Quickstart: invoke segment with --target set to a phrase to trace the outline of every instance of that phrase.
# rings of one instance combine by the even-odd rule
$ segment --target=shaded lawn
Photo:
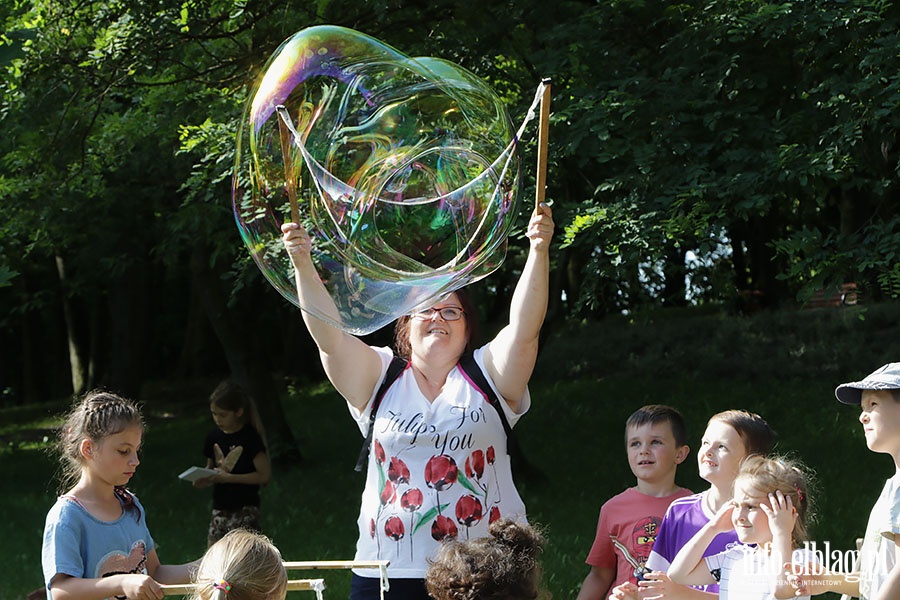
[[[531,521],[545,525],[549,543],[544,557],[545,583],[555,598],[574,598],[587,569],[583,561],[593,539],[600,503],[634,483],[623,452],[623,423],[628,414],[645,403],[668,403],[680,408],[688,420],[692,450],[696,450],[708,416],[721,410],[738,407],[762,413],[781,436],[777,450],[797,455],[817,471],[819,493],[814,496],[820,517],[813,536],[843,550],[863,531],[869,508],[876,498],[884,479],[892,474],[890,459],[866,451],[854,408],[840,406],[831,399],[832,382],[785,381],[737,382],[727,379],[633,377],[624,375],[588,380],[552,380],[546,373],[533,384],[534,407],[516,430],[528,458],[540,467],[545,479],[520,483]],[[298,396],[285,401],[289,419],[305,453],[303,464],[275,465],[273,482],[263,491],[263,526],[288,560],[350,559],[355,550],[355,523],[363,477],[352,469],[362,440],[343,403],[326,383],[304,388]],[[164,563],[192,560],[204,552],[210,502],[209,490],[196,490],[176,477],[187,465],[202,464],[201,441],[211,423],[203,397],[147,407],[149,422],[142,463],[131,485],[147,508],[149,523]],[[41,584],[40,551],[43,518],[56,496],[55,463],[44,450],[43,433],[63,406],[50,405],[4,418],[0,430],[4,493],[0,499],[5,517],[0,523],[0,557],[7,573],[0,581],[0,598],[19,598]],[[347,598],[349,574],[342,571],[326,573],[326,597]],[[693,458],[680,467],[678,482],[695,490],[703,489]],[[848,477],[852,477],[852,494],[847,488]]]

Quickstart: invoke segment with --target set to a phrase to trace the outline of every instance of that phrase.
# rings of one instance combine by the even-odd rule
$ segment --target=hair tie
[[[232,587],[226,580],[222,579],[212,583],[213,588],[223,590],[226,594],[231,591]]]
[[[802,491],[799,486],[800,485],[794,484],[794,488],[798,495],[798,498],[800,502],[804,502],[804,495]]]

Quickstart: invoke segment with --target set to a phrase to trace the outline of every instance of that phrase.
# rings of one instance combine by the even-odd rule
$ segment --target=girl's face
[[[243,408],[236,411],[229,410],[219,407],[214,404],[210,404],[210,409],[213,419],[219,429],[226,434],[234,433],[240,430],[244,426],[243,417]]]
[[[117,433],[108,436],[98,441],[86,440],[82,445],[82,452],[86,461],[85,466],[92,476],[107,484],[114,486],[126,485],[134,474],[140,462],[138,452],[141,446],[143,429],[141,425],[135,424],[129,426]]]
[[[423,355],[435,351],[445,352],[458,358],[464,352],[467,341],[467,332],[466,315],[462,312],[462,307],[455,293],[435,304],[432,308],[413,315],[410,322],[410,344],[413,354]],[[442,313],[446,309],[447,316],[459,318],[446,318]]]
[[[749,481],[738,479],[734,485],[732,521],[734,528],[741,543],[746,544],[764,544],[772,541],[772,535],[767,516],[760,505],[769,506],[768,496],[752,486]]]
[[[746,456],[746,448],[738,432],[731,426],[721,421],[714,420],[709,423],[702,439],[698,455],[699,474],[704,479],[715,485],[726,487],[730,487],[738,473],[740,464]]]

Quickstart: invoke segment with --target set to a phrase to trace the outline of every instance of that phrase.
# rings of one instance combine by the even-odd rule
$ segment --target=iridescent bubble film
[[[304,310],[348,332],[359,335],[372,332],[417,308],[429,306],[445,295],[491,273],[504,261],[507,237],[516,215],[520,170],[516,152],[518,135],[500,99],[484,82],[458,65],[436,58],[410,58],[378,40],[352,30],[330,25],[304,29],[283,43],[268,62],[246,108],[238,137],[233,203],[241,235],[262,272],[283,296]],[[280,224],[292,220],[289,197],[296,196],[300,221],[313,239],[313,261],[334,305],[303,305],[296,294],[293,269],[281,240]]]

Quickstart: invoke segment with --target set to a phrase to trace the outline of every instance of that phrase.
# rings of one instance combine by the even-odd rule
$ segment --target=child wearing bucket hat
[[[841,403],[860,407],[859,420],[863,427],[867,447],[874,452],[890,454],[894,460],[896,468],[894,475],[886,481],[881,494],[871,510],[859,558],[859,573],[827,573],[823,575],[802,575],[795,583],[795,587],[813,595],[831,591],[868,600],[885,600],[900,597],[900,570],[897,566],[896,556],[900,551],[900,362],[886,364],[861,380],[838,385],[834,394]]]

